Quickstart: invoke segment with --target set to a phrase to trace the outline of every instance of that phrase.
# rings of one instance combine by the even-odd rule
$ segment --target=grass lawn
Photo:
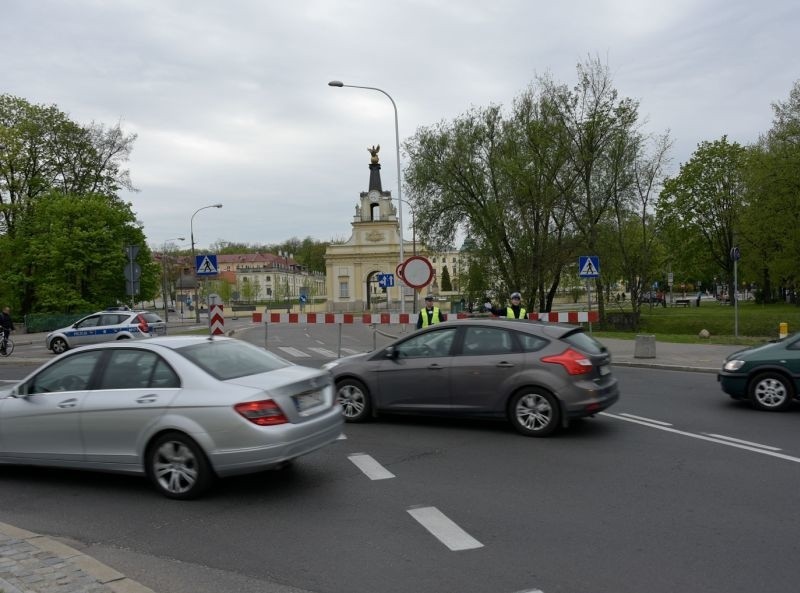
[[[700,307],[662,307],[643,304],[641,309],[640,326],[636,332],[622,332],[598,331],[592,333],[600,337],[625,338],[634,338],[636,334],[655,334],[659,340],[673,342],[696,343],[740,344],[750,345],[778,338],[780,323],[787,322],[789,334],[800,330],[800,307],[787,304],[760,305],[750,301],[741,301],[738,306],[738,339],[735,335],[735,311],[737,307],[719,304],[713,301],[703,301]],[[699,334],[704,328],[710,333],[710,338],[706,339],[699,338]],[[607,312],[620,310],[616,303],[607,305]]]

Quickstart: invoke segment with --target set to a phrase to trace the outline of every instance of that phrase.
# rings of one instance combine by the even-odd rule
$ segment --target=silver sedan
[[[48,466],[142,474],[146,474],[161,493],[175,499],[194,498],[203,492],[218,477],[254,472],[280,466],[335,441],[340,436],[343,422],[328,372],[295,365],[246,342],[222,337],[176,336],[87,346],[65,354],[38,369],[14,387],[0,395],[0,463]]]

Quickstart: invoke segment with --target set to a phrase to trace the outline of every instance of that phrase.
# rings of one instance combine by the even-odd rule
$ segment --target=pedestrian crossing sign
[[[584,278],[594,278],[598,277],[600,273],[599,258],[598,256],[579,256],[579,277]]]
[[[214,275],[218,274],[217,257],[215,254],[207,254],[205,255],[200,255],[196,256],[196,273],[200,276]]]

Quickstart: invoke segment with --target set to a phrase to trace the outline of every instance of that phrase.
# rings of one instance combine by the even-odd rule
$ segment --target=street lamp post
[[[162,252],[162,260],[163,278],[164,276],[163,285],[164,315],[165,322],[168,321],[168,298],[170,294],[169,287],[168,269],[167,262],[167,246],[168,242],[176,240],[180,241],[184,241],[185,237],[177,237],[175,238],[165,240]]]
[[[397,179],[397,191],[399,203],[398,214],[400,230],[400,244],[399,248],[400,262],[404,262],[404,246],[403,229],[401,184],[400,155],[398,116],[397,108],[394,100],[387,92],[379,88],[375,87],[345,84],[339,80],[329,81],[328,85],[334,87],[345,87],[372,90],[382,93],[391,101],[394,111],[396,143]],[[405,312],[405,300],[404,287],[401,281],[400,285],[401,293],[401,313]]]
[[[198,209],[193,213],[190,219],[190,231],[191,245],[192,261],[191,263],[194,270],[195,286],[195,304],[194,302],[196,317],[196,322],[200,322],[199,302],[198,283],[196,265],[195,242],[193,231],[193,220],[197,213],[205,209],[212,208],[222,208],[222,203],[205,206]]]

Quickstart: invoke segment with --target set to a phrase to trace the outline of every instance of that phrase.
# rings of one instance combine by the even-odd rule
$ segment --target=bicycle
[[[0,338],[0,357],[8,357],[13,353],[14,349],[14,343],[10,337],[4,337]]]

